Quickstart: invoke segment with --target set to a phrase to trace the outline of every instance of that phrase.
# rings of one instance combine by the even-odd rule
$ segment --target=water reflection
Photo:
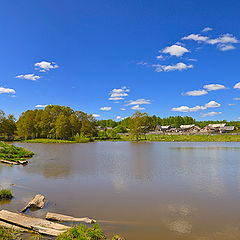
[[[240,143],[155,143],[102,142],[87,144],[29,144],[17,143],[17,145],[25,147],[37,153],[26,167],[18,166],[12,167],[0,165],[0,186],[11,187],[15,197],[10,204],[3,205],[9,209],[18,210],[36,193],[43,193],[47,198],[48,203],[45,209],[30,214],[42,216],[49,210],[76,216],[87,215],[94,218],[112,221],[112,224],[103,224],[103,228],[111,232],[120,232],[129,239],[156,240],[158,237],[165,240],[180,239],[189,240],[196,239],[224,239],[231,229],[232,233],[228,239],[232,239],[236,236],[240,236],[238,221],[240,216],[238,212],[240,193],[240,163],[239,159]]]

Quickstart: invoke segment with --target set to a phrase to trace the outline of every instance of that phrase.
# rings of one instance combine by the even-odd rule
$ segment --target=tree
[[[66,116],[62,113],[60,113],[57,117],[55,125],[56,127],[56,138],[59,139],[68,139],[71,135],[71,130],[70,132],[71,127],[70,122],[67,116]]]
[[[85,115],[85,116],[82,121],[81,133],[85,136],[90,138],[91,139],[95,136],[97,135],[96,120],[92,115]]]
[[[131,116],[130,121],[130,132],[135,136],[137,141],[138,141],[142,134],[144,134],[146,139],[146,133],[149,129],[150,125],[149,124],[149,117],[147,113],[142,113],[138,111],[137,111]]]

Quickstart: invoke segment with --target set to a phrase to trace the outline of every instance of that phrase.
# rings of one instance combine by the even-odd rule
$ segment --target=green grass
[[[17,146],[7,144],[2,142],[0,142],[0,159],[8,160],[10,161],[14,161],[23,160],[31,157],[35,154],[34,153],[30,151],[20,147],[15,147]]]
[[[94,224],[93,228],[87,228],[84,225],[80,224],[70,229],[66,232],[59,235],[56,239],[59,240],[97,240],[101,240],[106,239],[105,235],[103,233],[100,228],[98,224]]]
[[[25,140],[21,142],[30,143],[75,143],[75,141],[66,140],[54,139],[33,139],[29,140]]]
[[[0,192],[0,200],[3,199],[11,199],[13,196],[10,190],[6,189],[2,189]]]
[[[152,134],[146,136],[147,139],[145,140],[145,138],[143,135],[139,141],[154,141],[165,142],[240,142],[240,135],[230,135],[226,134],[216,135],[166,135],[156,134]],[[136,141],[136,138],[135,138],[131,135],[128,136],[124,135],[120,137],[122,138],[114,141]]]
[[[18,232],[11,229],[7,229],[2,227],[0,227],[0,239],[3,240],[12,240],[19,239],[19,240],[22,239],[17,236]]]

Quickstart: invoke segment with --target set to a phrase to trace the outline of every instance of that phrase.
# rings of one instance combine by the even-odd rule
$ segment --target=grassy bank
[[[76,143],[76,141],[65,140],[55,139],[32,139],[28,140],[25,140],[20,142],[31,143]]]
[[[240,135],[229,135],[225,134],[219,135],[164,135],[156,134],[146,135],[146,140],[145,139],[145,137],[142,137],[140,141],[152,141],[167,142],[240,142]],[[130,135],[131,136],[121,136],[120,142],[121,141],[134,141],[136,140],[134,137]]]
[[[30,151],[20,147],[15,147],[17,146],[7,144],[2,142],[0,142],[0,160],[3,159],[3,160],[14,161],[24,160],[33,156],[34,154],[34,153]]]

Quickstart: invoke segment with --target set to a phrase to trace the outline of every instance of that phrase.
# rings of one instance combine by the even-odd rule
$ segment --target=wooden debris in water
[[[52,213],[48,212],[46,216],[46,218],[47,220],[65,222],[83,222],[93,224],[91,223],[96,223],[96,220],[88,218],[89,217],[77,218],[70,216],[54,213]]]
[[[27,164],[29,162],[26,160],[18,160],[17,162],[23,165]]]
[[[57,236],[65,231],[69,229],[69,227],[61,224],[52,222],[47,220],[29,216],[17,213],[15,213],[5,210],[1,210],[0,213],[0,220],[10,224],[13,225],[31,230],[35,230],[37,232],[41,234],[46,234],[52,236]]]
[[[8,228],[11,229],[21,232],[28,232],[29,230],[16,226],[12,224],[8,223],[5,222],[0,220],[0,227]]]
[[[2,159],[1,162],[6,164],[15,165],[19,165],[19,163],[15,161],[11,161]]]
[[[39,209],[43,208],[44,204],[45,204],[44,199],[45,201],[45,197],[43,195],[39,194],[37,194],[26,206],[22,211],[21,209],[21,212],[25,212],[28,208],[39,208]]]

